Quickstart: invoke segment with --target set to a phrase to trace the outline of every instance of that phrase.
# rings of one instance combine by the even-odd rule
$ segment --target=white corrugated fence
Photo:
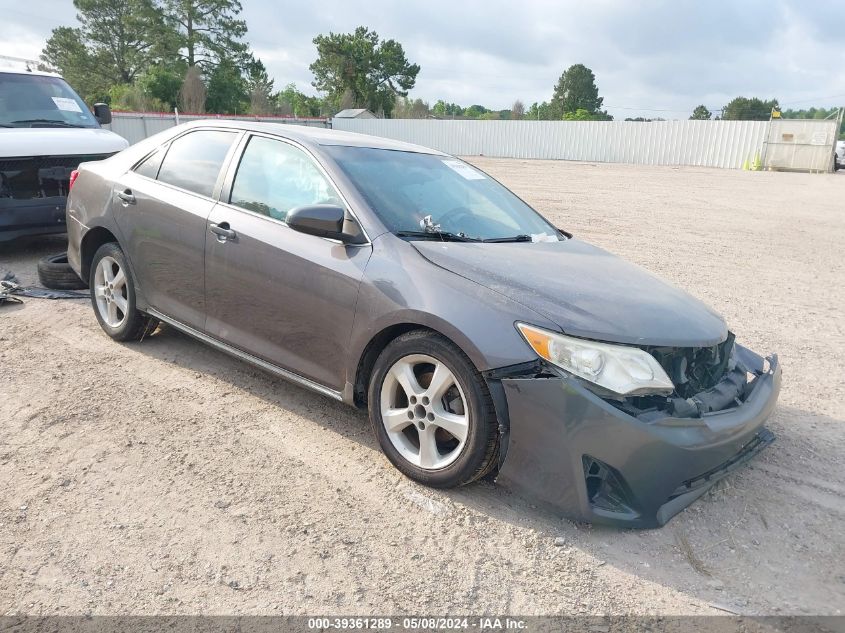
[[[233,119],[324,127],[379,136],[429,147],[454,155],[536,159],[553,159],[640,164],[737,168],[761,166],[765,168],[827,171],[832,164],[833,141],[836,137],[837,121],[702,121],[692,120],[641,122],[619,121],[506,121],[383,119],[300,119],[285,117],[267,117],[204,115],[179,115],[180,122],[199,119]],[[117,112],[109,128],[133,143],[177,124],[175,115],[168,113],[137,113]],[[794,131],[780,133],[781,126]],[[770,129],[777,133],[773,139]]]
[[[111,124],[105,126],[126,139],[133,144],[152,135],[177,125],[177,116],[173,113],[127,112],[114,112]],[[228,116],[208,114],[206,115],[178,115],[179,123],[203,119],[263,121],[285,124],[301,125],[321,127],[330,127],[327,119],[302,119],[290,117]]]
[[[524,121],[416,120],[410,119],[332,119],[333,128],[385,137],[421,145],[456,155],[611,162],[659,165],[685,165],[730,168],[738,168],[760,156],[770,123],[766,121],[673,121],[643,122],[608,121],[594,122],[544,121]]]

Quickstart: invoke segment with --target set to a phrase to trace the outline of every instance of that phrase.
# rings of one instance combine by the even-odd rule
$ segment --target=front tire
[[[431,331],[418,330],[404,334],[388,344],[375,363],[368,391],[369,415],[374,432],[384,453],[394,466],[408,477],[425,485],[441,488],[465,485],[485,475],[494,467],[498,450],[498,424],[491,396],[483,378],[465,354],[444,337]]]
[[[126,257],[118,244],[113,242],[102,245],[94,255],[90,269],[89,284],[93,309],[101,328],[113,339],[119,341],[141,340],[155,329],[157,322],[152,318],[136,310],[136,298],[133,278]]]

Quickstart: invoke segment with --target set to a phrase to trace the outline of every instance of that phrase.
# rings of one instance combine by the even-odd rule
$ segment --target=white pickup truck
[[[65,232],[65,208],[71,172],[82,162],[103,159],[127,147],[127,141],[109,130],[101,129],[100,124],[111,122],[111,113],[107,104],[95,104],[93,115],[83,101],[61,77],[55,74],[36,71],[0,68],[0,242],[23,236]]]

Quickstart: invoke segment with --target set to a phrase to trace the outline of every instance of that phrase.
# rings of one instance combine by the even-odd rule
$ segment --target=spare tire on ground
[[[74,271],[69,265],[66,252],[42,258],[38,263],[37,270],[40,283],[45,287],[50,289],[65,290],[77,290],[89,287]]]

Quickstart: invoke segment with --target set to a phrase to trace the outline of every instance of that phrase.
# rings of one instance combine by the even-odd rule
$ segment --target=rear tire
[[[91,290],[91,301],[97,320],[104,331],[113,339],[119,341],[140,340],[154,331],[157,325],[157,321],[136,309],[136,297],[133,278],[126,257],[118,244],[113,242],[102,245],[95,253],[90,268],[89,286]]]
[[[66,252],[45,257],[40,260],[37,265],[37,273],[40,284],[46,288],[58,290],[80,290],[88,287],[86,283],[81,279],[71,267],[68,262]]]
[[[384,453],[394,466],[409,478],[428,486],[443,488],[465,485],[482,477],[494,468],[498,451],[498,423],[492,400],[485,381],[468,357],[445,337],[427,330],[417,330],[402,335],[387,345],[378,358],[373,369],[368,392],[369,416],[375,434]]]

